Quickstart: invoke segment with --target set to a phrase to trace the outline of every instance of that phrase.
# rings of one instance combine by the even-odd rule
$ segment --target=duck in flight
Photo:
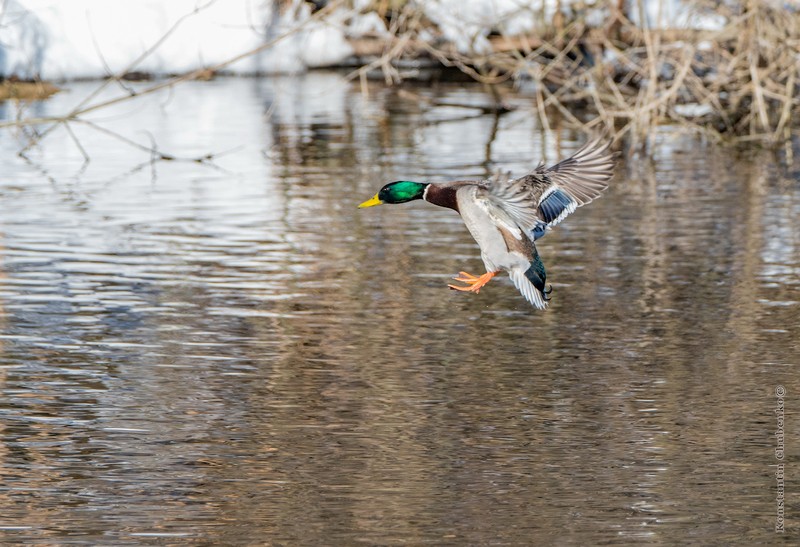
[[[601,195],[613,173],[615,155],[609,149],[610,144],[594,139],[583,146],[570,157],[550,167],[540,163],[533,172],[516,179],[500,176],[484,181],[465,180],[440,183],[424,183],[409,181],[397,181],[384,185],[375,196],[358,206],[362,208],[386,204],[398,204],[420,199],[436,205],[457,211],[480,248],[487,273],[477,276],[462,271],[455,279],[464,285],[448,285],[453,290],[478,293],[498,272],[506,271],[519,292],[537,309],[546,309],[551,288],[546,288],[546,271],[535,245],[536,241],[578,208],[589,203]]]

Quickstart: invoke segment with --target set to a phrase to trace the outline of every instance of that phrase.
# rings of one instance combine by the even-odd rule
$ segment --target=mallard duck
[[[454,279],[465,285],[448,285],[451,289],[476,293],[501,271],[506,271],[519,292],[537,309],[546,309],[551,288],[546,288],[546,271],[537,251],[535,242],[579,207],[590,203],[606,189],[614,168],[614,154],[609,151],[609,144],[596,139],[586,144],[570,157],[550,167],[540,163],[533,172],[515,180],[501,175],[485,181],[463,180],[440,183],[397,181],[384,185],[375,196],[358,206],[362,208],[386,204],[398,204],[420,199],[459,212],[467,228],[480,247],[487,273],[477,276],[462,271]]]

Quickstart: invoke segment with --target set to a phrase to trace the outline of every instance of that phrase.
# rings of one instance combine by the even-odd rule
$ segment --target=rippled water
[[[212,166],[185,161],[149,162],[149,155],[112,136],[78,124],[71,126],[90,162],[62,128],[22,159],[23,133],[0,133],[0,541],[49,544],[489,545],[792,542],[800,521],[798,447],[800,283],[800,173],[770,153],[732,153],[664,129],[656,138],[654,160],[622,161],[608,194],[570,218],[539,245],[554,291],[549,312],[532,310],[504,277],[472,296],[447,290],[446,283],[458,270],[483,271],[476,246],[455,213],[421,204],[356,210],[385,180],[484,177],[500,168],[522,173],[543,158],[551,162],[581,145],[579,134],[541,130],[523,95],[508,95],[518,110],[499,117],[452,103],[482,105],[491,101],[480,87],[446,84],[390,90],[371,86],[367,96],[334,74],[265,80],[227,79],[193,84],[95,113],[91,119],[109,130],[182,159],[215,154]],[[786,388],[786,535],[776,535],[776,386]],[[31,115],[62,113],[96,86],[85,82],[43,104],[27,106]],[[16,117],[18,105],[0,102],[0,118]]]

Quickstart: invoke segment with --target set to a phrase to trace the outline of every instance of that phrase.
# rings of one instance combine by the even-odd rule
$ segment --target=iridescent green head
[[[374,197],[360,204],[359,208],[369,207],[384,204],[394,204],[403,203],[423,198],[424,193],[429,183],[421,183],[409,181],[397,181],[384,185]]]

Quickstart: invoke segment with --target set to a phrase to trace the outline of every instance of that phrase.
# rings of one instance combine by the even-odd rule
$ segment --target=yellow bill
[[[382,202],[378,197],[378,194],[377,194],[370,199],[358,205],[359,208],[363,208],[375,206],[383,204],[383,200]]]

